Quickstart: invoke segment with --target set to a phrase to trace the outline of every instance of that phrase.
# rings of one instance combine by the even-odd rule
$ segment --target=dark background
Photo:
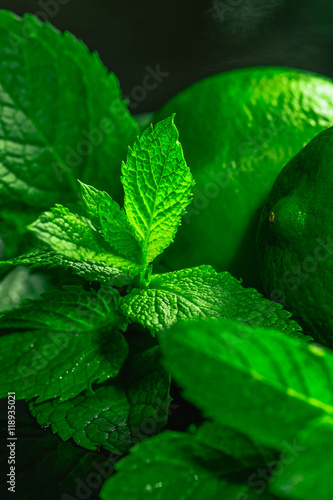
[[[329,0],[230,0],[215,2],[211,0],[143,0],[139,1],[123,0],[0,0],[0,7],[11,10],[21,15],[25,12],[37,14],[43,21],[47,19],[61,30],[69,30],[84,41],[91,50],[97,50],[105,64],[117,75],[124,94],[132,100],[131,112],[136,113],[153,111],[162,105],[168,98],[195,81],[207,75],[239,67],[259,65],[282,65],[315,71],[333,77],[333,2]],[[169,74],[154,90],[150,90],[140,102],[131,95],[136,87],[141,85],[147,72],[147,65],[154,69],[158,64],[161,71]]]

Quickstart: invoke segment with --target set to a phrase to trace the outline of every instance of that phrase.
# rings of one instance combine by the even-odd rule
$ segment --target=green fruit
[[[169,101],[154,117],[155,122],[176,112],[175,122],[179,130],[185,157],[196,182],[193,201],[184,217],[175,242],[163,255],[160,268],[175,269],[203,264],[212,264],[218,271],[228,270],[247,285],[259,287],[260,283],[256,254],[255,235],[261,207],[281,169],[303,146],[322,130],[333,124],[333,85],[332,80],[302,71],[268,67],[251,69],[237,70],[207,78],[194,84]]]
[[[274,300],[281,302],[292,312],[302,325],[309,329],[316,340],[333,347],[333,168],[333,127],[319,134],[288,163],[277,178],[268,199],[263,208],[258,229],[258,252],[265,291]]]

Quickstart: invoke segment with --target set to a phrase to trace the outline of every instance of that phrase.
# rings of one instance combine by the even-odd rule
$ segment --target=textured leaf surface
[[[331,416],[333,412],[333,395],[332,390],[333,368],[333,356],[329,350],[292,339],[280,332],[261,328],[254,328],[238,322],[222,320],[180,323],[160,334],[160,340],[167,364],[176,380],[183,387],[185,397],[204,411],[205,415],[218,423],[231,427],[248,436],[257,446],[270,447],[280,450],[282,442],[295,439],[300,428],[315,418],[321,416]]]
[[[119,295],[118,291],[112,288],[101,288],[97,293],[93,290],[85,291],[81,286],[69,285],[60,290],[53,290],[43,294],[41,297],[35,300],[27,299],[22,301],[19,306],[13,309],[5,311],[0,314],[0,328],[49,328],[53,330],[77,332],[82,332],[107,327],[111,324],[120,328],[126,328],[126,321],[122,316],[119,310]]]
[[[109,266],[134,272],[139,269],[138,263],[122,257],[118,254],[105,241],[92,225],[90,220],[72,213],[67,208],[57,205],[48,212],[44,212],[39,219],[29,226],[39,239],[48,244],[55,252],[71,259],[82,261],[88,260],[97,262],[102,262]]]
[[[114,457],[110,458],[78,448],[72,442],[64,443],[54,437],[50,429],[41,429],[31,416],[22,422],[18,406],[16,403],[16,433],[17,437],[16,446],[16,485],[15,492],[12,496],[17,500],[31,500],[40,498],[41,494],[49,500],[69,500],[73,498],[78,498],[78,492],[83,490],[82,483],[88,487],[87,480],[91,478],[94,486],[91,490],[90,500],[99,500],[98,491],[103,478],[108,477],[113,469]],[[0,459],[7,464],[8,456],[8,450],[7,446],[1,446]],[[0,426],[7,428],[7,423],[5,417]],[[10,491],[6,497],[4,493],[3,498],[10,498]]]
[[[71,438],[79,445],[93,451],[99,446],[118,454],[122,454],[132,445],[159,431],[162,425],[166,424],[169,399],[169,376],[159,363],[160,355],[158,345],[149,350],[132,356],[124,366],[121,377],[97,387],[93,392],[87,391],[70,400],[62,403],[57,400],[51,400],[38,405],[31,404],[31,410],[41,425],[52,425],[52,430],[64,440]]]
[[[116,466],[117,474],[104,484],[101,491],[101,500],[111,500],[115,498],[119,500],[126,500],[130,498],[134,500],[148,499],[169,500],[175,499],[190,500],[245,499],[249,498],[267,500],[274,497],[263,495],[258,496],[245,484],[236,484],[228,474],[238,470],[237,464],[217,451],[198,443],[190,434],[166,431],[159,435],[139,444],[131,449],[130,454],[119,462]]]
[[[2,368],[0,376],[1,397],[5,396],[9,390],[16,391],[16,399],[30,399],[37,396],[39,401],[57,397],[62,401],[75,396],[95,382],[102,382],[117,375],[128,354],[128,345],[123,335],[116,330],[125,325],[118,312],[116,290],[102,290],[97,293],[93,291],[87,292],[80,287],[74,286],[65,288],[63,292],[51,292],[43,296],[40,300],[32,301],[28,299],[22,303],[21,307],[3,313],[0,318],[0,325],[3,330],[0,339],[0,363]],[[15,329],[15,333],[8,333],[8,328]],[[21,331],[28,327],[31,331]]]
[[[191,189],[193,185],[193,179],[184,159],[182,149],[178,139],[178,132],[171,117],[147,129],[129,150],[126,163],[122,167],[122,179],[125,195],[124,203],[127,216],[135,231],[137,239],[141,242],[144,264],[150,263],[172,242],[180,223],[180,219],[191,199]]]
[[[297,437],[297,446],[294,452],[294,460],[289,459],[290,463],[281,472],[271,484],[270,489],[281,498],[287,498],[301,500],[326,500],[331,497],[333,486],[333,482],[331,468],[333,457],[333,448],[332,444],[333,436],[333,418],[324,418],[314,422],[309,426],[302,430]]]
[[[202,266],[195,268],[182,270],[153,276],[149,288],[141,290],[134,289],[122,299],[122,308],[124,312],[132,321],[137,322],[148,328],[153,332],[167,327],[179,320],[198,318],[233,318],[251,325],[266,326],[272,327],[289,334],[300,335],[301,328],[291,319],[291,314],[283,309],[281,305],[263,298],[256,290],[242,287],[239,281],[226,272],[218,274],[211,266]]]
[[[134,239],[133,229],[130,225],[125,212],[120,207],[106,192],[98,190],[91,186],[80,183],[81,187],[81,193],[87,215],[91,220],[97,229],[102,232],[104,240],[112,246],[120,254],[134,261],[136,261],[140,251],[140,244]]]
[[[19,257],[0,262],[0,274],[3,274],[14,267],[19,265],[23,265],[33,269],[38,268],[53,268],[60,267],[66,270],[70,270],[76,275],[84,278],[90,281],[99,281],[107,285],[114,286],[121,286],[130,282],[134,278],[129,272],[108,266],[103,262],[98,262],[90,260],[80,261],[68,258],[58,254],[46,247],[41,248],[37,248]]]
[[[47,24],[43,24],[35,17],[28,15],[21,19],[9,12],[0,10],[0,101],[1,105],[0,138],[2,146],[0,153],[0,193],[3,204],[14,199],[35,207],[46,207],[50,204],[62,200],[66,191],[76,191],[74,179],[80,177],[87,181],[93,178],[97,186],[106,184],[113,185],[115,168],[119,168],[121,160],[125,158],[127,146],[133,142],[137,132],[137,127],[121,98],[117,80],[113,75],[109,75],[96,54],[91,54],[84,45],[68,33],[62,34]]]

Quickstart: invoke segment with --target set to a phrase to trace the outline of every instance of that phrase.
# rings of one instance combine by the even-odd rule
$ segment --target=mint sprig
[[[331,436],[333,363],[330,352],[312,344],[288,312],[251,289],[247,289],[227,272],[218,273],[208,265],[161,274],[153,274],[154,261],[172,242],[192,196],[193,178],[184,158],[173,116],[148,128],[137,138],[138,129],[127,110],[114,75],[109,75],[100,60],[70,34],[62,34],[30,15],[21,18],[0,10],[0,99],[6,126],[0,129],[0,195],[6,256],[13,256],[0,263],[2,276],[18,265],[56,272],[57,267],[68,272],[68,285],[0,313],[0,396],[6,397],[9,391],[29,403],[29,410],[41,427],[49,427],[62,441],[71,441],[82,450],[122,454],[138,443],[119,465],[119,473],[104,485],[101,498],[208,498],[273,498],[277,496],[305,499],[308,491],[324,500],[331,483],[328,471],[324,478],[311,470],[311,460],[318,460]],[[268,466],[280,452],[283,441],[296,437],[310,450],[263,493],[254,492],[247,481],[255,468]],[[186,398],[200,410],[205,421],[184,432],[166,431],[152,439],[167,423],[171,374],[182,389]],[[53,456],[62,457],[67,444],[55,448]],[[10,280],[4,279],[1,292],[4,297]],[[89,146],[89,154],[78,154],[84,143]],[[27,294],[26,289],[16,297],[15,304]],[[123,186],[124,208],[118,204]],[[24,237],[22,256],[16,255]],[[71,471],[71,463],[59,469]],[[69,452],[73,459],[82,455]],[[315,491],[319,477],[322,485]]]

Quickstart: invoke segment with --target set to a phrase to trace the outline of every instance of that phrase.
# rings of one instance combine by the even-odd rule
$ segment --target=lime
[[[300,149],[322,130],[333,124],[333,81],[311,73],[291,69],[263,67],[232,71],[207,78],[192,85],[170,100],[154,117],[155,122],[176,112],[175,122],[179,130],[185,157],[196,181],[193,201],[183,219],[175,241],[163,255],[159,269],[170,270],[203,264],[212,264],[218,271],[227,270],[243,280],[244,285],[260,287],[259,274],[256,254],[255,235],[261,207],[281,169]]]
[[[316,340],[333,346],[333,195],[333,128],[331,127],[318,135],[288,163],[279,175],[263,208],[258,229],[258,253],[264,287],[266,292],[272,299],[282,303],[291,311],[303,326],[309,330]]]

